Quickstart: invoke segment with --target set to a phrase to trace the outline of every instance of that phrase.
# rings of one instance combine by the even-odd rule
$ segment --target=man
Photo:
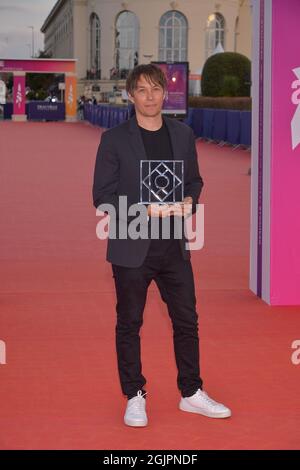
[[[131,221],[119,206],[119,196],[126,196],[130,205],[140,202],[140,160],[180,160],[184,162],[184,199],[180,204],[147,204],[147,217],[143,223],[150,227],[168,217],[170,221],[170,238],[164,239],[160,223],[158,239],[110,237],[108,241],[107,260],[111,262],[117,297],[116,345],[119,375],[122,391],[128,398],[124,419],[125,424],[131,426],[146,426],[148,422],[146,411],[145,388],[146,380],[142,373],[139,332],[143,322],[143,315],[148,287],[153,279],[157,283],[163,299],[167,304],[174,332],[174,350],[178,371],[177,384],[182,396],[179,405],[180,410],[196,413],[215,418],[227,418],[232,414],[227,407],[211,399],[202,389],[199,367],[198,315],[195,307],[196,303],[193,274],[190,259],[190,252],[186,248],[185,236],[176,239],[177,228],[175,221],[180,220],[182,224],[185,218],[196,211],[196,206],[203,184],[198,167],[194,136],[192,130],[188,126],[173,119],[164,117],[161,112],[166,90],[166,79],[163,73],[156,65],[138,65],[129,75],[126,85],[127,94],[135,107],[135,116],[118,126],[105,132],[102,136],[97,155],[94,175],[93,198],[95,207],[110,204],[116,211],[117,226],[123,228]]]

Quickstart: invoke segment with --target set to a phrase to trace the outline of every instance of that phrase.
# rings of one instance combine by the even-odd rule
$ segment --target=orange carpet
[[[201,340],[201,367],[206,391],[232,408],[233,416],[228,420],[215,420],[178,411],[179,393],[176,384],[176,369],[173,351],[171,324],[155,285],[150,288],[142,332],[143,372],[147,379],[149,427],[143,429],[129,428],[123,425],[125,402],[119,385],[114,339],[115,317],[115,296],[110,264],[105,262],[106,243],[97,239],[95,232],[97,220],[92,204],[91,191],[94,162],[101,131],[86,124],[1,122],[0,127],[0,208],[1,220],[0,243],[0,339],[6,343],[6,364],[0,365],[1,382],[0,393],[0,449],[296,449],[300,447],[299,367],[291,363],[291,343],[300,337],[300,308],[268,307],[248,290],[250,198],[250,153],[198,143],[200,169],[205,182],[202,200],[205,204],[205,248],[192,254],[197,293]]]

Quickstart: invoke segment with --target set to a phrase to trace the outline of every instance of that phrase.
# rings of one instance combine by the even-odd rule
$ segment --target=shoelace
[[[210,398],[206,392],[199,389],[197,390],[197,394],[201,396],[208,404],[214,406],[218,406],[219,404],[217,402]]]
[[[133,398],[129,405],[130,409],[134,409],[136,411],[144,411],[144,400],[141,399],[148,393],[146,391],[143,395],[141,390],[139,390],[136,397],[133,397]]]

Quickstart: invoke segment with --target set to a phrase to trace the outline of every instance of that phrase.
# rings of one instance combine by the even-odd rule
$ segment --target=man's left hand
[[[185,218],[189,216],[192,212],[192,205],[193,201],[192,197],[188,196],[186,197],[185,197],[181,203],[177,203],[172,205],[169,205],[170,211],[170,215],[174,215],[183,217]]]

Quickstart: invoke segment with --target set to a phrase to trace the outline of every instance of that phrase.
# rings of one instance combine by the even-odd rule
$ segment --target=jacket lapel
[[[138,160],[147,160],[147,156],[145,151],[143,142],[140,130],[139,129],[137,121],[135,114],[129,121],[129,131],[131,135],[131,137],[130,141],[132,149],[135,155]]]
[[[181,147],[181,143],[178,135],[175,128],[173,119],[163,116],[164,121],[167,126],[169,133],[171,141],[173,153],[173,156],[174,160],[184,160],[184,155],[182,154]]]

